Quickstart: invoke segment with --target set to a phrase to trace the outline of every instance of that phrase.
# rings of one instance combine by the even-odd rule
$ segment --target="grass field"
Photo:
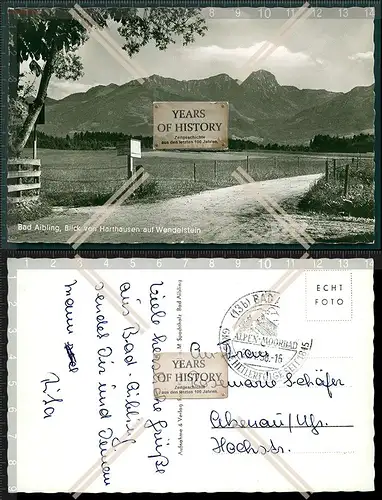
[[[374,163],[371,154],[355,160],[351,167],[348,197],[344,197],[344,165],[351,162],[351,156],[341,155],[298,154],[271,152],[248,153],[238,152],[215,153],[203,152],[176,152],[150,151],[143,153],[143,158],[135,160],[135,166],[141,165],[151,177],[124,203],[148,202],[198,193],[207,190],[236,185],[237,181],[231,175],[239,167],[243,168],[255,181],[259,181],[325,172],[325,159],[338,156],[336,179],[332,174],[332,159],[329,160],[329,182],[320,179],[298,203],[298,208],[303,211],[332,214],[340,214],[372,218],[374,213]],[[47,206],[67,206],[74,207],[103,205],[127,179],[126,156],[117,156],[116,151],[45,150],[40,148],[37,155],[41,160],[41,201]],[[25,156],[32,156],[32,150],[25,150]]]
[[[126,157],[116,155],[116,151],[73,151],[47,150],[39,149],[38,156],[41,160],[41,197],[52,205],[69,206],[90,206],[103,204],[127,179]],[[236,185],[237,181],[232,176],[232,172],[240,166],[247,171],[246,155],[242,153],[177,153],[149,152],[143,154],[143,158],[135,160],[135,166],[142,165],[150,177],[135,194],[129,202],[136,200],[148,201],[192,194],[214,188]],[[251,153],[248,162],[248,174],[257,181],[325,172],[325,157],[304,155],[299,156],[290,154],[255,154]],[[31,151],[26,149],[25,156],[31,156]]]
[[[303,196],[298,205],[301,210],[320,213],[335,214],[342,214],[348,216],[370,218],[374,217],[375,204],[374,197],[375,174],[373,162],[368,159],[361,159],[350,166],[348,193],[345,195],[344,189],[345,179],[345,166],[348,162],[345,160],[338,162],[335,176],[332,167],[329,172],[330,173],[328,181],[322,178]]]

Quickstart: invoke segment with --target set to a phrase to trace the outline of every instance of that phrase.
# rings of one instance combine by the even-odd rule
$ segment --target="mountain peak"
[[[137,79],[119,86],[110,85],[105,87],[98,86],[90,93],[81,93],[73,94],[57,101],[47,101],[47,124],[40,127],[45,133],[64,136],[74,130],[121,132],[131,135],[152,135],[152,101],[228,101],[230,105],[229,125],[230,137],[253,138],[254,142],[301,144],[318,134],[341,135],[372,129],[374,121],[374,96],[373,87],[360,87],[344,94],[319,90],[301,90],[296,87],[279,85],[274,75],[268,71],[260,70],[250,74],[241,86],[235,79],[224,73],[197,80],[178,80],[158,75],[152,75],[145,78],[143,86]]]
[[[253,72],[246,78],[246,79],[243,83],[247,83],[252,84],[256,82],[262,85],[266,85],[272,87],[278,87],[279,85],[274,75],[270,72],[266,70],[258,70]]]
[[[220,74],[215,75],[209,78],[214,79],[225,81],[231,81],[232,79],[228,74],[224,73],[220,73]]]

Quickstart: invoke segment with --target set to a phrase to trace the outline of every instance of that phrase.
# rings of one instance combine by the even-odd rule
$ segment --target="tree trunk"
[[[57,49],[53,47],[45,64],[43,71],[42,71],[40,83],[37,96],[34,102],[29,107],[28,113],[19,135],[15,141],[11,153],[13,157],[19,157],[28,140],[47,96],[47,92],[50,80],[54,71],[54,61],[57,54]]]
[[[9,79],[9,96],[12,100],[17,98],[17,92],[19,83],[20,73],[19,52],[19,48],[17,42],[17,23],[14,18],[10,19],[9,34],[9,72],[10,70]]]

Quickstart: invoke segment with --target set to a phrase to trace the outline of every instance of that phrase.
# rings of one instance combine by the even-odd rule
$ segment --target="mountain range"
[[[62,136],[81,131],[98,131],[121,132],[131,135],[151,136],[153,132],[152,113],[152,101],[229,101],[229,135],[233,138],[245,138],[258,142],[272,142],[295,144],[306,143],[317,134],[348,135],[364,132],[372,134],[374,125],[374,85],[354,88],[346,93],[323,90],[299,89],[295,86],[280,86],[274,75],[263,69],[250,74],[245,81],[239,82],[225,73],[199,80],[181,81],[156,75],[145,78],[142,83],[134,80],[122,85],[111,84],[106,86],[101,85],[90,88],[87,92],[75,93],[59,100],[48,98],[46,102],[46,124],[39,126],[39,130],[51,135]]]

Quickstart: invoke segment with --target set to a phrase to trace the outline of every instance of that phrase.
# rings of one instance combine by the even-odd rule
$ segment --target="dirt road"
[[[259,202],[259,195],[266,195],[279,204],[285,200],[300,197],[321,174],[278,179],[206,191],[199,194],[150,203],[141,203],[117,207],[111,215],[97,228],[92,230],[97,225],[94,221],[88,232],[87,243],[248,243],[254,244],[265,243],[296,243],[296,239],[275,220]],[[105,212],[104,206],[93,207],[58,209],[50,216],[25,224],[23,228],[16,226],[9,228],[8,241],[13,242],[36,242],[65,243],[72,235],[74,230],[73,226],[89,226],[88,220],[95,212],[100,216]],[[306,222],[301,222],[300,227],[307,226]]]

